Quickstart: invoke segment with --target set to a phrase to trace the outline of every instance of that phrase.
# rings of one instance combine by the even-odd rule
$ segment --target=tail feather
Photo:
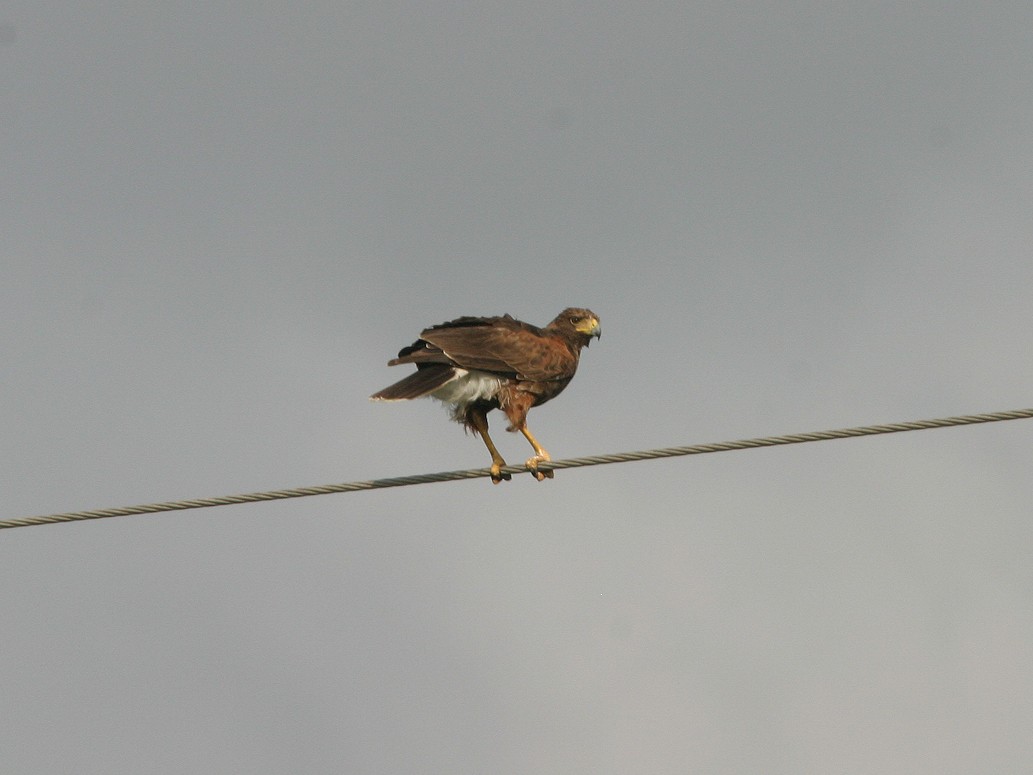
[[[370,396],[371,400],[382,401],[392,401],[413,399],[425,396],[436,390],[451,380],[455,378],[455,369],[451,366],[433,364],[424,366],[398,382],[393,384]]]

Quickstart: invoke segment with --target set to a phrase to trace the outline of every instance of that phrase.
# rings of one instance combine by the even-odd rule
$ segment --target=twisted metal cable
[[[1026,409],[812,432],[703,444],[557,460],[540,464],[539,469],[544,471],[775,446],[966,425],[1033,418],[1033,408]],[[491,474],[487,467],[427,474],[225,496],[37,516],[0,520],[1,529],[200,508],[404,486],[487,477]],[[501,472],[511,474],[527,472],[524,466],[505,466]]]

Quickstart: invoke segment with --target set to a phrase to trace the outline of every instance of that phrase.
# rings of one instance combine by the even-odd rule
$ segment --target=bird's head
[[[553,328],[573,335],[585,346],[589,345],[591,338],[601,338],[601,326],[598,316],[586,308],[567,308],[549,324],[549,328]]]

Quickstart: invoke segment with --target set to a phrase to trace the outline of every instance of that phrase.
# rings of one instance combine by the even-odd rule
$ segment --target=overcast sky
[[[378,405],[366,397],[406,373],[385,364],[425,326],[465,314],[509,314],[543,325],[565,306],[590,306],[605,328],[563,396],[530,414],[530,428],[557,458],[1033,406],[1030,336],[1033,278],[1033,7],[1028,3],[780,3],[48,2],[12,0],[0,8],[0,434],[0,518],[487,466],[488,454],[432,401]],[[1033,425],[1028,421],[567,471],[542,484],[525,475],[495,488],[485,479],[0,532],[0,755],[5,773],[42,773],[1008,773],[1033,771]],[[496,442],[512,463],[531,451],[495,413]]]

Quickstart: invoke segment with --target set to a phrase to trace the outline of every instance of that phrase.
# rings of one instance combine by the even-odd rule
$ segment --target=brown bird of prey
[[[581,349],[602,334],[598,316],[584,308],[567,308],[545,327],[540,328],[506,315],[499,317],[463,317],[427,328],[413,344],[402,349],[387,365],[414,364],[418,370],[400,381],[372,395],[371,401],[396,401],[431,396],[450,406],[453,419],[481,436],[492,458],[491,477],[494,484],[512,477],[500,471],[506,464],[489,436],[487,412],[500,408],[509,419],[508,431],[520,431],[535,450],[525,465],[538,481],[552,477],[553,471],[539,471],[538,464],[551,459],[527,427],[528,411],[560,394],[576,373]]]

